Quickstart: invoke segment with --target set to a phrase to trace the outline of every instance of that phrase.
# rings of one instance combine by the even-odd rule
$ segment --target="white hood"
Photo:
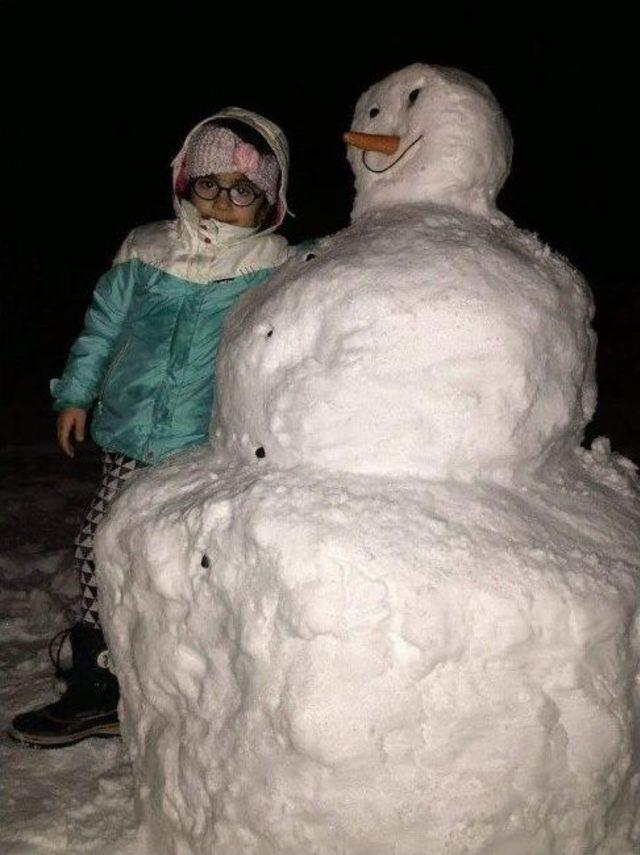
[[[204,125],[216,119],[233,119],[243,122],[256,131],[263,137],[272,150],[277,159],[281,174],[279,191],[276,206],[276,216],[273,224],[260,232],[263,234],[274,231],[282,222],[288,211],[286,196],[289,167],[289,149],[287,140],[282,130],[274,123],[260,115],[237,107],[227,107],[219,112],[202,120],[189,132],[179,152],[172,162],[173,174],[174,208],[179,219],[183,216],[182,206],[176,192],[176,187],[185,167],[186,152],[190,141],[194,134]]]

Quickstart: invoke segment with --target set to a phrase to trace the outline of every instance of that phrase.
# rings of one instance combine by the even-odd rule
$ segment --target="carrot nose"
[[[400,137],[392,135],[369,134],[351,131],[344,134],[343,139],[348,144],[366,151],[374,151],[389,155],[394,154],[398,149],[400,142]]]

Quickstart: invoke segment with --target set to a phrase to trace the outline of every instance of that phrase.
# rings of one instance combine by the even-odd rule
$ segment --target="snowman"
[[[494,202],[511,164],[511,137],[498,103],[485,85],[458,70],[415,64],[376,84],[360,98],[346,141],[357,185],[351,226],[284,266],[265,285],[242,298],[230,316],[218,363],[218,408],[211,429],[211,448],[188,452],[132,480],[96,537],[104,622],[122,690],[121,721],[136,775],[144,844],[150,852],[272,855],[407,855],[475,853],[487,855],[632,855],[640,845],[640,766],[637,752],[638,708],[640,506],[636,468],[599,437],[588,450],[580,445],[595,404],[593,306],[588,286],[572,266],[498,212]]]

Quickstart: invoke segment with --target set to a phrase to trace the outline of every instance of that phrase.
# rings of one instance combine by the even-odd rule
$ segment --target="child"
[[[59,701],[15,717],[8,734],[15,739],[39,747],[64,747],[90,736],[118,736],[118,682],[108,669],[108,655],[100,624],[93,559],[93,534],[109,503],[133,471],[185,448],[205,443],[213,406],[215,358],[225,316],[237,296],[260,283],[290,255],[286,240],[273,234],[287,212],[288,145],[281,130],[263,117],[237,108],[227,108],[193,128],[173,164],[175,219],[136,228],[126,239],[110,271],[99,280],[81,334],[72,347],[62,379],[52,381],[59,445],[68,456],[74,457],[72,439],[83,441],[87,413],[93,406],[92,437],[103,450],[103,477],[76,539],[75,564],[80,574],[82,597],[80,620],[63,634],[55,664],[68,686]],[[73,668],[63,673],[59,667],[60,649],[68,632],[71,640]]]

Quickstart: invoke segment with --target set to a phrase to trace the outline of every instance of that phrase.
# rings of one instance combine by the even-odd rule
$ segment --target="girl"
[[[281,130],[267,119],[238,108],[228,108],[200,123],[190,132],[173,163],[174,219],[144,226],[129,233],[110,270],[98,281],[82,332],[71,349],[63,376],[51,383],[60,446],[69,457],[75,456],[72,440],[83,441],[88,410],[93,409],[91,436],[103,450],[103,477],[76,539],[75,563],[80,575],[82,598],[80,619],[61,638],[55,667],[68,684],[61,700],[16,716],[8,734],[21,742],[40,747],[65,747],[90,736],[118,736],[118,682],[108,667],[108,654],[100,623],[93,559],[93,533],[111,501],[133,471],[188,447],[205,443],[213,406],[215,358],[225,315],[239,294],[264,282],[272,269],[287,260],[290,251],[284,238],[273,234],[287,213],[288,144]],[[59,667],[60,648],[70,632],[73,668],[63,673]]]

